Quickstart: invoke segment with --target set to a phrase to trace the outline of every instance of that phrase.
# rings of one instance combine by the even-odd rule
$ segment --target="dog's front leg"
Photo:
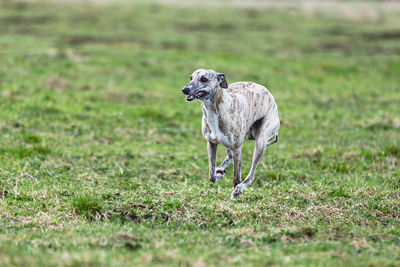
[[[207,144],[209,163],[209,177],[210,181],[215,182],[218,180],[216,176],[216,167],[217,149],[218,145],[214,143],[208,142]]]
[[[242,146],[239,147],[239,148],[233,151],[233,156],[234,170],[233,179],[234,187],[242,182],[241,179],[241,169],[242,151]]]
[[[232,160],[233,154],[231,150],[228,149],[226,150],[227,156],[223,162],[216,168],[216,175],[219,176],[220,176],[220,178],[224,177],[226,173],[225,170],[230,164]]]

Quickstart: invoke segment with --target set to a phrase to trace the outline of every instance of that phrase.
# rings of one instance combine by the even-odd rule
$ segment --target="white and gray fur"
[[[267,147],[278,141],[278,132],[280,125],[277,106],[273,97],[269,91],[263,86],[252,82],[238,82],[228,85],[224,74],[210,70],[198,69],[190,77],[190,82],[181,91],[187,96],[186,101],[200,100],[202,104],[203,115],[202,120],[202,133],[208,143],[209,169],[209,178],[213,183],[225,176],[225,170],[229,165],[233,158],[234,168],[233,181],[234,187],[231,198],[238,199],[245,188],[253,182],[256,168]],[[241,175],[242,145],[246,136],[250,140],[255,140],[255,146],[251,170],[244,181],[241,180]],[[227,149],[227,156],[223,162],[216,168],[217,147],[219,143]]]

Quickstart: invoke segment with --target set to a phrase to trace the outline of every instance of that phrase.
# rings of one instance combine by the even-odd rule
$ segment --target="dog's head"
[[[196,99],[201,100],[205,100],[210,99],[213,97],[217,90],[220,90],[222,88],[228,88],[228,85],[226,81],[225,75],[222,73],[218,73],[212,70],[197,69],[190,77],[190,81],[189,84],[185,86],[182,90],[183,94],[186,95],[186,100],[190,102]]]

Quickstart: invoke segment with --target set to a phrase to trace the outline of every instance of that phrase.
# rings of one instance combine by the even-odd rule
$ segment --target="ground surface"
[[[208,5],[176,7],[152,4],[78,5],[0,1],[0,265],[125,265],[129,264],[198,266],[227,264],[248,266],[275,265],[332,266],[398,266],[400,262],[400,84],[400,14],[376,12],[377,16],[349,18],[293,9],[270,9],[217,7]],[[228,169],[228,175],[216,184],[208,182],[206,144],[200,132],[201,110],[199,103],[186,103],[179,89],[188,81],[190,72],[200,67],[211,68],[226,74],[228,82],[248,80],[266,85],[275,96],[282,121],[279,142],[268,150],[259,167],[253,184],[236,203],[229,200],[232,187],[232,168]],[[243,177],[249,171],[253,142],[246,142],[243,155]],[[224,150],[219,148],[219,160],[223,160]]]

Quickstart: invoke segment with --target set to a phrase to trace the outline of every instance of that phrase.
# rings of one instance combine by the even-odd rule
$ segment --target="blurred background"
[[[183,135],[199,137],[201,110],[198,104],[186,104],[180,91],[192,71],[199,68],[209,68],[226,74],[229,82],[248,80],[267,86],[277,99],[280,109],[285,131],[294,146],[299,146],[311,134],[322,137],[333,146],[361,145],[348,132],[359,126],[375,128],[375,124],[384,124],[389,128],[399,124],[397,113],[398,86],[399,24],[399,1],[226,1],[125,1],[121,0],[75,1],[24,1],[2,0],[0,13],[1,51],[0,77],[3,100],[3,120],[38,127],[50,137],[61,132],[91,133],[91,137],[128,144],[130,139],[115,139],[116,128],[125,126],[136,131],[132,136],[140,142],[174,143]],[[94,150],[98,148],[95,143],[84,143],[83,147]],[[327,138],[329,130],[336,129],[335,138]],[[372,142],[377,142],[373,133],[366,131]],[[79,141],[76,150],[83,149]],[[166,137],[161,139],[156,134]]]

